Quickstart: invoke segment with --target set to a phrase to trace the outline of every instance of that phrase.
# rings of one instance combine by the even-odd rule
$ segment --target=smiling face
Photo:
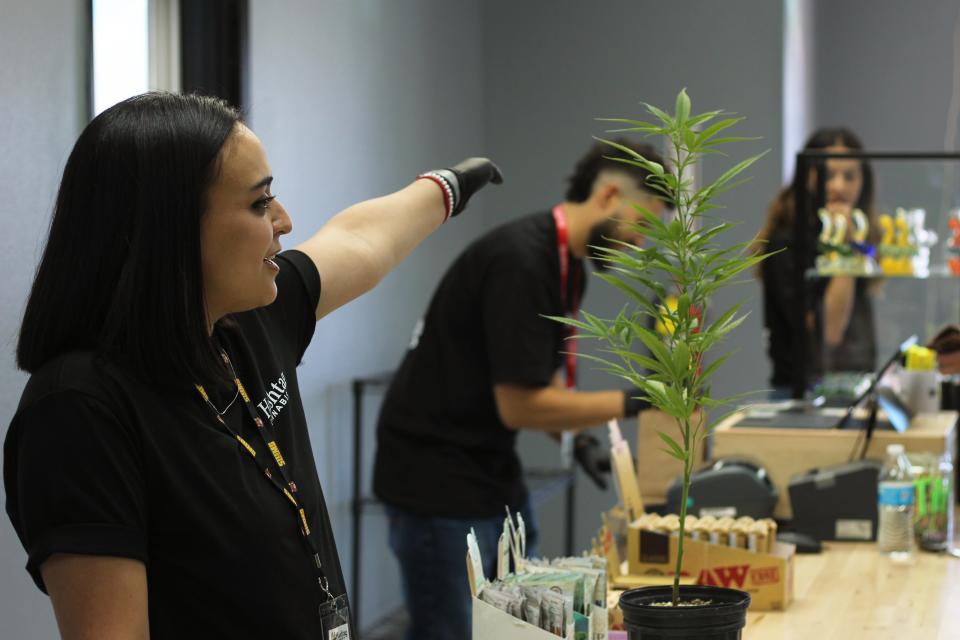
[[[271,192],[272,177],[265,151],[258,138],[245,126],[239,123],[219,153],[219,174],[207,193],[207,207],[201,219],[201,256],[204,294],[208,319],[210,326],[226,314],[244,311],[271,304],[276,297],[275,278],[280,269],[272,259],[280,250],[279,236],[290,232],[292,225],[287,212]]]

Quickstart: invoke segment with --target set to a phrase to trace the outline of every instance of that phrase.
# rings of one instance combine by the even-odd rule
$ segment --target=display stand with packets
[[[472,636],[474,640],[500,640],[504,638],[523,640],[546,640],[560,638],[571,640],[607,640],[607,574],[606,559],[595,556],[557,558],[551,561],[526,558],[524,523],[519,513],[515,524],[508,512],[498,546],[496,581],[487,581],[483,573],[481,557],[474,532],[467,535],[467,567],[472,597],[473,619]]]

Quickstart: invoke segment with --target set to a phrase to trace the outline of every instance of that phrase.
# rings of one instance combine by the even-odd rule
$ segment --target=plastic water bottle
[[[880,551],[894,559],[902,560],[909,558],[913,548],[914,535],[913,531],[914,489],[910,471],[910,463],[905,454],[903,444],[890,444],[887,448],[887,457],[879,478],[878,513],[879,519],[877,540]]]

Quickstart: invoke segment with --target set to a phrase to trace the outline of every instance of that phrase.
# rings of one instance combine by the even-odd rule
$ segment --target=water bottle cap
[[[905,450],[904,445],[900,444],[889,444],[887,447],[887,455],[898,455],[903,454]]]

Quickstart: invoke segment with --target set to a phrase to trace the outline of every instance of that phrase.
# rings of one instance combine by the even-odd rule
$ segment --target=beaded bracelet
[[[429,171],[417,176],[417,179],[429,179],[440,187],[444,197],[445,211],[444,223],[449,219],[456,206],[456,199],[454,189],[446,177],[437,171]]]

